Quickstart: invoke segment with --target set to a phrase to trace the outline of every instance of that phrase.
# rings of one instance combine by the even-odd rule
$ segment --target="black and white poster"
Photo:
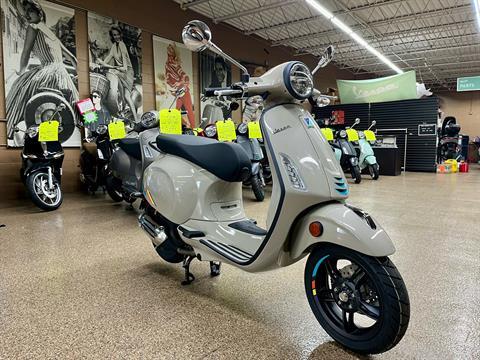
[[[232,76],[231,65],[228,63],[221,57],[209,51],[200,53],[200,91],[202,95],[205,88],[214,87],[229,87],[232,83]],[[230,105],[230,101],[227,97],[217,98],[202,98],[201,101],[202,118],[208,118],[208,114],[215,113],[211,111],[213,107],[221,107],[224,119],[231,117]],[[223,119],[215,119],[215,121],[221,120]]]
[[[1,0],[2,18],[4,73],[6,97],[7,139],[8,146],[15,147],[23,146],[24,131],[29,127],[51,119],[60,121],[63,129],[58,137],[64,146],[80,146],[80,134],[75,125],[74,103],[78,100],[77,75],[77,64],[75,42],[74,9],[41,0]],[[59,112],[61,103],[66,107]]]
[[[90,89],[99,93],[103,102],[102,106],[107,108],[111,116],[131,121],[139,122],[143,109],[141,31],[139,28],[123,23],[111,18],[88,12],[88,35],[90,64]]]

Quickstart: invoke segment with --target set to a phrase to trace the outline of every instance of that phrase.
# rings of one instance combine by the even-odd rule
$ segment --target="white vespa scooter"
[[[210,261],[212,276],[219,273],[219,262],[225,262],[249,272],[261,272],[291,265],[309,254],[305,270],[305,289],[312,311],[325,330],[336,340],[348,348],[361,353],[381,353],[395,346],[403,337],[409,321],[409,299],[403,280],[388,256],[395,252],[392,241],[376,221],[365,212],[345,203],[348,191],[348,185],[338,162],[311,115],[299,104],[312,95],[313,79],[307,65],[297,61],[288,62],[275,67],[260,77],[250,79],[246,69],[211,42],[211,31],[202,21],[190,21],[183,31],[183,42],[193,51],[211,50],[243,69],[242,82],[227,88],[205,89],[206,96],[231,96],[241,98],[257,95],[263,96],[266,106],[261,118],[261,125],[273,174],[273,187],[267,222],[268,229],[264,230],[245,215],[242,200],[242,181],[250,175],[250,159],[237,143],[224,143],[201,137],[159,134],[156,144],[161,153],[144,173],[145,210],[138,220],[150,236],[159,256],[178,254],[178,263],[183,259],[186,275],[185,285],[195,279],[188,269],[192,260]]]

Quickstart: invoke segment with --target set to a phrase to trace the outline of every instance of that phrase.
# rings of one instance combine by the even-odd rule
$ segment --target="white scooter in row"
[[[242,82],[227,88],[206,88],[205,96],[230,96],[238,98],[260,95],[265,99],[265,108],[260,121],[273,176],[273,186],[266,231],[245,215],[242,200],[242,183],[250,174],[250,159],[238,144],[221,142],[201,137],[159,134],[155,142],[160,154],[146,170],[143,179],[143,189],[146,201],[144,212],[139,218],[140,224],[147,232],[160,256],[172,260],[183,261],[186,273],[185,285],[195,279],[188,269],[192,260],[210,261],[212,275],[219,274],[219,262],[225,262],[249,272],[260,272],[288,266],[309,255],[305,270],[305,289],[312,311],[325,330],[336,340],[348,348],[361,353],[381,353],[395,346],[403,337],[409,321],[409,299],[403,280],[388,256],[394,253],[394,245],[377,221],[365,212],[345,203],[348,186],[342,170],[331,149],[311,115],[300,104],[313,94],[313,78],[306,64],[294,61],[278,65],[260,77],[250,78],[246,69],[211,42],[211,31],[202,21],[190,21],[182,33],[184,44],[192,51],[211,50],[242,69]]]

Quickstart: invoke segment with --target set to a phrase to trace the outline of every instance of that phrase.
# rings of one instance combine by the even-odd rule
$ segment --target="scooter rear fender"
[[[291,259],[295,261],[310,251],[311,247],[317,245],[324,243],[330,243],[346,247],[367,255],[377,257],[389,256],[395,252],[395,248],[390,238],[378,222],[365,213],[360,210],[340,202],[332,202],[327,204],[318,206],[313,208],[302,217],[296,224],[293,231],[291,239],[290,253]],[[318,237],[313,237],[309,230],[309,225],[315,221],[321,222],[323,229],[323,233]]]

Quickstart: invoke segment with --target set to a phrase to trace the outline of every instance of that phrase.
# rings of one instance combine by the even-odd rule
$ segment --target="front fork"
[[[52,167],[50,166],[47,168],[48,172],[48,182],[49,190],[52,190],[54,186],[53,183],[53,174]]]

